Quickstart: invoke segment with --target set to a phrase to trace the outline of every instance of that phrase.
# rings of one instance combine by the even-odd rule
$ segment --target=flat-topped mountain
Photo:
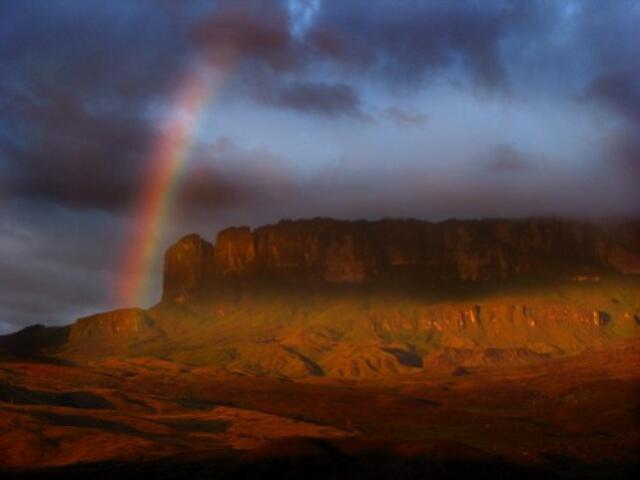
[[[343,221],[328,219],[307,220],[285,221],[252,230],[248,227],[235,227],[220,231],[214,245],[195,234],[184,237],[167,251],[165,259],[163,300],[185,301],[191,293],[237,280],[261,280],[298,283],[412,285],[451,285],[463,283],[502,282],[526,278],[547,279],[588,279],[609,273],[640,274],[640,224],[631,222],[605,227],[590,223],[553,220],[498,220],[429,222],[413,220]]]
[[[236,227],[220,231],[214,245],[194,234],[184,237],[166,251],[162,301],[150,309],[123,309],[82,318],[69,326],[53,330],[40,327],[0,338],[0,354],[86,363],[109,359],[150,357],[188,365],[212,366],[225,373],[300,378],[321,376],[359,378],[492,365],[531,363],[606,347],[640,335],[640,224],[631,222],[610,225],[552,220],[501,220],[426,222],[412,220],[346,221],[316,219],[283,222],[258,228]]]

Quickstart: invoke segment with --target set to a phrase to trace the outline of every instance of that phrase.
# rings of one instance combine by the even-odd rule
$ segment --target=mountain
[[[220,231],[214,244],[192,233],[169,248],[165,255],[162,301],[150,309],[126,309],[91,316],[56,330],[38,327],[0,338],[0,351],[7,355],[28,355],[83,364],[113,358],[155,358],[193,366],[211,366],[224,373],[298,379],[319,377],[362,378],[447,370],[461,374],[476,367],[526,364],[601,349],[640,335],[640,222],[626,222],[604,225],[556,220],[498,220],[427,222],[414,220],[348,221],[315,219],[283,222],[258,228],[236,227]],[[29,353],[15,345],[31,345]]]
[[[344,221],[315,219],[285,222],[258,228],[237,227],[221,231],[213,244],[194,234],[184,237],[166,251],[162,299],[150,309],[130,308],[95,314],[61,327],[32,326],[0,339],[0,478],[21,478],[301,478],[543,478],[613,478],[636,478],[638,463],[638,383],[640,379],[640,233],[638,222],[599,224],[553,220],[419,222],[414,220]]]

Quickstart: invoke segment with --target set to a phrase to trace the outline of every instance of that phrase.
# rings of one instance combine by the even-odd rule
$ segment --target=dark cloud
[[[475,179],[463,178],[455,174],[434,174],[428,166],[396,169],[392,171],[378,169],[372,170],[365,176],[348,175],[344,170],[329,171],[304,179],[290,177],[275,166],[271,170],[270,176],[266,177],[258,165],[244,171],[242,203],[233,203],[218,210],[219,200],[215,192],[220,180],[213,175],[205,175],[202,180],[203,191],[211,193],[199,198],[203,211],[209,212],[210,218],[219,218],[219,214],[239,207],[242,214],[230,217],[231,223],[246,222],[257,225],[283,217],[292,218],[322,216],[345,218],[415,217],[429,219],[538,216],[553,215],[563,216],[606,215],[613,211],[623,215],[634,215],[633,205],[628,202],[624,208],[620,207],[623,183],[618,179],[595,176],[588,179],[589,195],[585,195],[585,178],[557,174],[553,177],[542,167],[537,168],[521,159],[515,160],[512,156],[515,149],[504,147],[512,151],[501,160],[506,164],[496,166],[487,173],[504,173],[493,180],[474,171]],[[520,172],[535,172],[535,175],[511,175]],[[607,194],[614,191],[616,195]]]
[[[385,116],[399,127],[420,127],[426,124],[428,118],[426,114],[397,107],[389,107],[384,111]]]
[[[189,211],[196,209],[214,214],[226,209],[254,208],[258,205],[274,205],[297,193],[296,183],[280,159],[267,151],[257,149],[249,150],[241,148],[228,138],[222,137],[212,145],[194,152],[190,167],[180,191],[178,200],[179,206],[187,215]]]
[[[631,182],[635,183],[640,177],[640,60],[638,60],[638,69],[631,69],[619,70],[609,73],[604,73],[593,81],[586,91],[586,99],[601,104],[619,114],[626,121],[625,125],[618,128],[610,135],[606,145],[607,149],[605,153],[613,163],[619,167]],[[640,204],[640,194],[638,200]]]
[[[461,62],[480,86],[491,89],[504,86],[507,80],[500,57],[499,44],[512,24],[520,20],[519,9],[517,2],[432,2],[416,1],[390,2],[375,0],[367,3],[365,12],[357,2],[327,2],[310,37],[317,52],[350,69],[371,71],[384,75],[385,79],[397,83],[419,83],[426,78],[432,78],[437,71]]]
[[[86,104],[82,104],[77,98],[50,93],[46,97],[46,104],[29,107],[22,118],[34,131],[32,143],[15,146],[6,146],[3,150],[10,160],[9,178],[12,196],[38,198],[74,208],[97,208],[109,210],[128,208],[136,196],[141,164],[151,136],[151,126],[141,119],[123,112],[111,112],[107,115],[89,112]]]
[[[291,34],[292,19],[285,7],[286,2],[260,1],[222,2],[191,29],[194,42],[215,65],[221,63],[234,65],[236,89],[262,102],[268,101],[272,105],[331,116],[347,114],[356,119],[363,119],[360,96],[354,85],[374,79],[392,88],[414,86],[447,73],[449,69],[461,68],[468,73],[472,84],[486,90],[507,89],[508,80],[500,55],[500,43],[522,16],[518,2],[427,2],[403,1],[401,5],[378,0],[367,3],[366,10],[357,2],[323,2],[309,31],[301,38]],[[336,81],[330,84],[315,79],[319,68],[340,78],[347,76],[357,78],[357,82]],[[396,120],[403,122],[416,120],[394,114]]]
[[[3,287],[0,291],[0,323],[5,323],[8,330],[35,323],[54,324],[69,323],[80,316],[112,307],[112,291],[117,279],[119,248],[123,239],[120,221],[111,216],[98,215],[94,212],[73,212],[66,209],[48,207],[44,209],[41,204],[30,202],[13,202],[0,210],[0,283]]]
[[[623,174],[627,180],[631,189],[635,192],[636,200],[636,206],[640,209],[640,193],[637,188],[638,182],[640,179],[640,125],[636,124],[625,128],[617,129],[615,133],[610,135],[605,145],[606,149],[605,154],[609,156],[609,162]]]
[[[241,60],[264,62],[275,70],[288,70],[295,66],[297,59],[292,47],[287,14],[282,3],[273,0],[261,1],[226,1],[220,2],[208,17],[195,25],[192,35],[197,45],[201,47],[208,59],[215,63]]]
[[[486,171],[494,173],[519,173],[534,169],[533,159],[529,157],[518,149],[510,145],[505,144],[495,145],[495,148],[489,153],[488,158],[483,165]]]
[[[283,2],[227,1],[220,3],[205,20],[195,25],[193,33],[194,40],[214,66],[232,64],[237,71],[236,77],[243,93],[249,92],[256,101],[272,106],[293,110],[299,112],[329,116],[339,116],[344,115],[359,119],[366,118],[361,109],[361,99],[354,87],[341,82],[331,83],[289,77],[293,75],[302,75],[311,68],[314,63],[319,60],[317,51],[312,51],[309,45],[302,43],[291,34],[291,20]]]
[[[640,60],[637,60],[638,65],[636,69],[630,68],[623,70],[619,70],[612,72],[606,72],[594,79],[587,90],[586,97],[589,99],[601,102],[610,107],[640,126]]]
[[[281,107],[288,108],[300,112],[331,116],[349,116],[359,119],[366,119],[367,117],[362,111],[361,100],[353,87],[342,83],[334,84],[327,84],[315,82],[294,82],[277,87],[271,94],[263,94],[259,97],[266,103]]]
[[[167,36],[168,19],[141,8],[140,3],[116,2],[107,6],[90,0],[73,6],[67,2],[52,2],[42,9],[42,2],[27,1],[13,4],[2,21],[4,40],[0,45],[0,104],[3,114],[0,121],[0,153],[5,159],[4,167],[10,196],[49,201],[74,208],[125,209],[135,198],[146,152],[154,131],[154,119],[148,115],[151,106],[163,101],[175,83],[176,73],[181,70],[186,46]],[[137,27],[142,21],[148,26],[143,29]]]
[[[609,122],[615,128],[609,128],[602,155],[612,169],[617,169],[627,180],[629,189],[635,191],[635,207],[640,209],[640,196],[637,192],[637,183],[640,178],[640,121],[640,44],[637,31],[640,14],[637,0],[621,0],[617,2],[589,2],[582,8],[578,32],[582,40],[582,47],[588,51],[593,70],[582,98],[615,114],[614,121]]]

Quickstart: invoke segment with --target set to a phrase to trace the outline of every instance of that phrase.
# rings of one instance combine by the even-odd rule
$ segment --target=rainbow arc
[[[143,305],[146,301],[149,293],[151,270],[159,252],[168,219],[183,177],[198,130],[204,116],[229,74],[233,63],[228,60],[224,62],[217,62],[215,68],[208,64],[199,63],[191,67],[178,86],[167,115],[161,123],[146,162],[148,172],[141,190],[140,198],[135,215],[135,223],[132,246],[125,253],[123,273],[124,281],[119,282],[118,301],[123,305],[132,306]]]

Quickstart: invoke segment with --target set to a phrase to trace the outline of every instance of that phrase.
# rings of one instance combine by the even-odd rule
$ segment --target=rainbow
[[[125,253],[124,266],[117,290],[117,300],[120,304],[128,306],[140,306],[146,303],[150,285],[151,271],[164,235],[169,214],[174,203],[181,179],[185,171],[199,124],[211,101],[230,69],[228,65],[213,72],[210,66],[198,64],[191,67],[180,83],[166,118],[162,122],[146,163],[149,167],[149,172],[141,189],[140,200],[135,213],[135,225],[131,245]]]

